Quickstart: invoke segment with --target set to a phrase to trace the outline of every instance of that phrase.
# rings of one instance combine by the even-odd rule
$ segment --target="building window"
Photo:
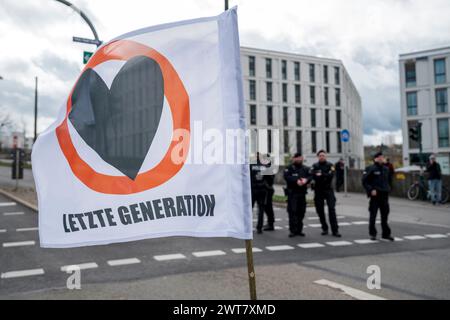
[[[267,106],[267,125],[272,126],[273,124],[273,107],[271,106]]]
[[[249,56],[249,76],[255,76],[255,57],[253,56]]]
[[[445,58],[441,59],[438,59],[434,60],[434,64],[435,82],[437,84],[441,84],[446,82],[446,62]]]
[[[329,128],[327,127],[329,127],[329,111],[327,108],[325,111],[325,127]]]
[[[336,135],[337,141],[337,151],[338,153],[342,153],[342,146],[341,133],[339,130]]]
[[[252,125],[256,125],[257,121],[257,112],[256,105],[250,105],[250,124]]]
[[[284,126],[288,126],[288,107],[283,107],[283,124]]]
[[[416,86],[416,66],[414,62],[410,62],[405,64],[405,73],[406,83],[406,87],[411,87]]]
[[[310,102],[311,104],[315,104],[316,103],[315,94],[315,86],[310,86]]]
[[[314,83],[315,81],[315,65],[313,64],[309,64],[309,76],[310,82]]]
[[[296,152],[302,153],[302,132],[299,130],[297,130],[296,133],[296,148],[297,148]]]
[[[324,65],[323,68],[323,75],[324,83],[327,84],[328,84],[328,66]]]
[[[328,87],[324,87],[324,102],[327,107],[329,104],[329,89]]]
[[[268,101],[272,101],[273,97],[272,84],[272,82],[266,82],[266,100]]]
[[[301,126],[301,108],[296,108],[295,112],[296,120],[296,126],[299,127]]]
[[[288,88],[287,83],[283,83],[282,86],[282,94],[283,102],[287,102],[288,100]]]
[[[282,79],[285,80],[287,79],[287,62],[286,60],[282,60]]]
[[[317,133],[316,131],[312,131],[311,134],[311,149],[312,153],[316,153],[317,151]]]
[[[310,109],[311,117],[311,127],[316,127],[316,109],[312,109],[314,108]]]
[[[294,73],[295,81],[300,81],[300,63],[298,62],[294,62]]]
[[[417,115],[417,92],[409,92],[406,94],[407,100],[407,114],[408,116],[412,116]]]
[[[284,153],[289,153],[290,150],[289,145],[289,132],[286,130],[285,129],[283,133],[284,137]]]
[[[337,128],[341,128],[341,110],[336,110],[336,126]]]
[[[301,88],[299,84],[296,84],[295,87],[295,102],[299,104],[301,103]]]
[[[338,67],[334,67],[334,71],[335,85],[340,85],[340,68]]]
[[[438,134],[438,144],[439,148],[448,148],[449,146],[449,121],[448,117],[443,119],[439,119],[437,120]]]
[[[448,112],[448,98],[447,89],[445,88],[443,89],[436,89],[436,112],[439,113],[444,113]]]
[[[250,100],[256,100],[256,84],[255,80],[249,80],[249,86]]]
[[[341,98],[340,89],[336,88],[335,90],[335,94],[336,106],[338,106],[338,108],[341,104]]]
[[[419,141],[417,141],[413,140],[409,137],[409,148],[411,149],[415,149],[419,148]],[[416,128],[418,121],[414,120],[413,121],[409,121],[407,122],[408,130],[408,136],[409,136],[410,128]]]
[[[325,134],[326,145],[326,149],[327,153],[330,153],[331,152],[330,147],[330,133],[328,130]]]
[[[271,153],[272,151],[272,132],[269,128],[268,133],[268,137],[267,135],[268,141],[268,153]]]
[[[266,60],[266,77],[268,78],[272,78],[272,59],[268,58],[264,59]]]

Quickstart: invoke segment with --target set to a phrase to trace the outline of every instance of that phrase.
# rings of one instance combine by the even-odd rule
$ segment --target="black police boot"
[[[257,234],[262,234],[263,231],[261,229],[257,229]]]
[[[332,234],[333,236],[339,238],[343,236],[338,232],[336,232]]]
[[[381,240],[386,241],[391,241],[392,242],[396,240],[391,236],[386,236],[388,237],[382,237]]]
[[[370,240],[372,241],[376,241],[377,237],[376,239],[376,236],[370,236]]]
[[[273,225],[268,225],[264,227],[263,230],[264,231],[273,231],[275,230]]]
[[[297,233],[298,236],[305,237],[305,234],[302,232]]]
[[[289,233],[288,237],[291,238],[296,236],[296,234],[291,232],[292,233]]]
[[[322,231],[321,235],[323,236],[328,235],[328,231]]]

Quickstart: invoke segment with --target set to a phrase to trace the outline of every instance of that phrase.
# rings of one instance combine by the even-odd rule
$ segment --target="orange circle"
[[[181,142],[172,140],[166,153],[162,160],[153,168],[136,176],[135,181],[126,176],[113,176],[100,173],[91,168],[80,156],[73,144],[68,127],[68,116],[72,107],[71,99],[76,83],[68,98],[65,119],[56,129],[57,139],[63,153],[68,162],[71,169],[75,176],[91,189],[105,194],[130,194],[144,191],[162,184],[174,176],[183,166],[189,152],[183,152],[181,160],[176,163],[172,160],[171,155],[175,147]],[[180,78],[171,63],[161,54],[148,46],[129,40],[117,40],[102,47],[93,55],[83,70],[93,68],[99,64],[109,60],[128,60],[136,56],[146,56],[156,61],[161,68],[164,81],[164,93],[171,110],[173,122],[173,130],[185,130],[190,134],[190,116],[189,97]],[[189,147],[189,134],[183,136],[183,144]]]

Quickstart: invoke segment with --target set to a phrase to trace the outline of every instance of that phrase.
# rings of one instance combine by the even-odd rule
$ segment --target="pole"
[[[35,97],[34,114],[34,142],[36,141],[37,137],[37,122],[38,104],[38,77],[35,77]]]
[[[19,162],[20,152],[18,147],[16,147],[16,151],[15,166],[15,179],[16,177],[15,191],[19,190],[18,189],[19,179]]]
[[[347,147],[348,149],[347,143],[349,142],[344,142],[344,197],[348,197],[347,191],[348,179],[348,166]]]
[[[228,10],[229,6],[228,0],[225,0],[225,11]]]
[[[256,289],[256,283],[254,267],[253,261],[252,240],[245,240],[246,248],[247,263],[249,280],[250,298],[250,300],[257,300]]]

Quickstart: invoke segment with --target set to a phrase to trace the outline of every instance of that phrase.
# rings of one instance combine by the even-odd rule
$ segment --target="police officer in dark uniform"
[[[367,195],[370,199],[369,204],[369,211],[370,215],[369,224],[369,233],[371,240],[376,240],[377,231],[375,226],[378,209],[380,210],[381,218],[382,236],[382,240],[394,241],[394,239],[391,235],[391,230],[388,224],[388,217],[390,209],[389,204],[389,194],[390,190],[389,179],[389,169],[384,164],[384,158],[381,152],[379,152],[374,155],[374,164],[366,168],[363,174],[362,183],[367,193]]]
[[[317,154],[319,161],[312,166],[311,170],[311,174],[314,181],[314,187],[315,195],[314,200],[317,214],[318,214],[322,227],[322,235],[328,235],[328,226],[325,215],[324,206],[324,202],[326,201],[328,209],[329,220],[333,237],[341,237],[337,220],[335,208],[336,200],[332,186],[332,182],[335,170],[334,165],[326,160],[326,152],[323,150],[319,150]]]
[[[260,159],[261,163],[267,168],[263,174],[264,183],[266,190],[266,197],[264,206],[264,210],[267,216],[267,225],[263,227],[263,231],[275,231],[274,225],[275,219],[272,199],[275,192],[274,186],[275,174],[272,166],[271,157],[269,153],[262,159]]]
[[[259,153],[257,153],[257,163],[250,165],[251,184],[252,202],[252,208],[256,201],[258,210],[257,221],[257,233],[260,234],[262,233],[263,222],[264,216],[264,209],[266,201],[267,193],[267,189],[265,184],[264,177],[263,173],[266,168],[260,161]]]
[[[289,225],[290,232],[289,237],[293,237],[297,235],[302,236],[306,236],[303,232],[303,221],[306,210],[306,202],[307,186],[311,181],[311,177],[309,171],[310,170],[307,166],[303,165],[303,157],[300,153],[296,153],[293,158],[292,164],[284,170],[284,178],[287,184],[288,203]]]

